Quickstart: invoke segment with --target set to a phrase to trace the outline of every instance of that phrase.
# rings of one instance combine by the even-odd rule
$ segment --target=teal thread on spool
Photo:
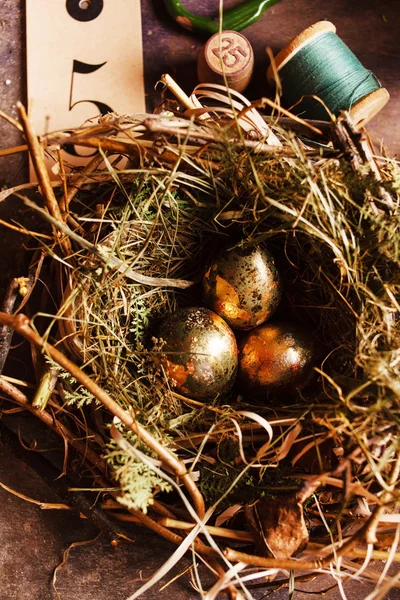
[[[381,84],[372,72],[367,70],[341,39],[333,32],[329,31],[317,37],[295,54],[279,72],[283,88],[283,100],[286,106],[294,106],[302,96],[307,96],[295,107],[293,112],[302,117],[325,120],[331,120],[323,104],[310,96],[318,96],[327,106],[334,115],[338,116],[341,111],[350,109],[355,103],[368,94],[380,88]]]
[[[336,29],[332,23],[323,21],[308,28],[300,34],[274,58],[283,89],[282,104],[298,116],[311,119],[330,120],[330,112],[337,116],[344,110],[349,111],[356,124],[362,125],[372,118],[389,101],[389,95],[374,74],[367,70],[348,47],[336,34]],[[272,66],[267,71],[267,78],[271,84],[274,80]],[[322,102],[317,101],[313,96],[319,98]]]

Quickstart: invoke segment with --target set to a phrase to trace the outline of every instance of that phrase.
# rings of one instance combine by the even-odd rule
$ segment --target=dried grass
[[[221,562],[229,572],[205,597],[211,599],[232,580],[245,593],[245,581],[265,577],[265,567],[278,584],[286,570],[306,570],[321,574],[333,564],[337,581],[355,577],[377,582],[377,590],[399,584],[384,573],[380,578],[369,563],[377,551],[386,552],[389,563],[398,556],[400,375],[399,288],[400,245],[399,170],[396,162],[387,158],[372,159],[368,142],[361,142],[345,119],[332,128],[334,143],[306,141],[308,123],[299,137],[277,119],[266,125],[250,106],[220,111],[221,89],[200,90],[208,100],[207,112],[193,108],[187,117],[171,113],[133,117],[110,115],[71,134],[60,132],[45,137],[46,144],[68,142],[99,148],[104,163],[97,160],[93,171],[80,176],[79,192],[72,186],[77,176],[71,175],[65,183],[68,190],[75,189],[61,218],[40,212],[52,225],[59,245],[50,252],[60,279],[59,307],[46,332],[46,341],[57,340],[89,376],[160,443],[188,467],[209,509],[207,518],[236,503],[251,505],[260,497],[274,499],[296,494],[303,504],[311,541],[301,555],[294,558],[256,557],[227,550],[208,533],[201,516],[193,519],[208,541],[209,551],[198,545],[196,551]],[[267,244],[279,264],[286,289],[282,311],[290,318],[301,322],[320,340],[322,351],[313,383],[302,392],[294,391],[274,406],[262,405],[234,390],[229,397],[202,404],[173,392],[156,359],[160,348],[151,344],[158,320],[177,306],[198,304],[200,279],[207,261],[221,246]],[[120,424],[110,439],[111,413],[98,406],[88,417],[108,448],[107,461],[113,477],[121,483],[123,504],[136,515],[148,509],[155,522],[160,491],[175,488],[163,459],[136,434]],[[60,379],[66,404],[85,405],[94,397],[62,370]],[[175,491],[168,510],[188,510]],[[130,157],[124,166],[114,160],[114,152]],[[246,567],[246,562],[259,567],[258,574]],[[66,252],[65,235],[69,237],[71,252]],[[387,514],[394,516],[394,522],[384,522]],[[104,450],[88,441],[98,453]]]

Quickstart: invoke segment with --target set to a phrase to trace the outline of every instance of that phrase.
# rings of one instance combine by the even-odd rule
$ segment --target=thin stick
[[[47,208],[52,216],[59,221],[62,221],[62,217],[51,183],[43,158],[43,150],[33,129],[23,105],[19,102],[17,105],[18,110],[23,126],[24,132],[30,151],[31,158],[42,193],[45,199]],[[71,243],[68,237],[64,237],[59,240],[65,255],[72,255],[72,250]],[[58,231],[56,236],[59,236]]]
[[[44,510],[71,510],[73,509],[70,505],[62,503],[48,503],[37,500],[27,496],[11,488],[4,484],[5,483],[0,482],[0,487],[9,493],[29,503],[37,505]]]
[[[169,134],[178,137],[184,137],[196,141],[200,140],[204,141],[208,141],[216,143],[220,143],[224,140],[214,135],[199,131],[194,131],[191,134],[189,128],[170,127],[154,119],[149,118],[144,121],[144,124],[149,131]],[[289,148],[279,147],[269,144],[263,143],[257,140],[250,140],[235,138],[230,138],[227,143],[231,145],[235,143],[243,145],[258,152],[271,153],[275,155],[288,156],[296,156],[295,152]],[[321,151],[312,150],[310,151],[304,151],[305,155],[316,155],[321,156]],[[335,153],[335,150],[329,149],[329,154]]]
[[[344,489],[344,485],[343,481],[335,477],[331,477],[329,473],[327,473],[320,476],[313,476],[298,474],[298,479],[305,479],[307,483],[304,486],[304,493],[308,493],[307,488],[309,487],[312,489],[311,493],[318,487],[323,484],[332,486],[340,489]],[[375,504],[380,504],[381,501],[379,497],[363,487],[361,483],[357,482],[349,484],[348,488],[353,494],[365,497],[371,502]]]
[[[175,517],[172,511],[158,501],[154,499],[151,507],[157,514],[174,519]],[[101,508],[104,510],[114,511],[115,510],[121,510],[121,505],[118,501],[112,500],[107,500],[101,503]]]
[[[73,434],[63,425],[55,420],[48,412],[38,410],[32,407],[27,396],[11,384],[0,377],[0,389],[8,395],[21,406],[34,414],[44,423],[70,443],[81,455],[87,459],[104,475],[106,474],[106,467],[104,461],[98,457],[96,453],[89,449],[86,444],[76,440]],[[142,513],[141,511],[130,509],[130,512],[135,516],[137,520],[151,529],[163,537],[176,544],[180,544],[183,538],[175,534]],[[102,486],[108,488],[107,482],[100,480]],[[108,492],[118,499],[119,493]]]
[[[307,121],[293,114],[268,98],[263,97],[258,101],[252,103],[252,107],[257,108],[261,107],[263,108],[266,104],[280,113],[283,114],[292,120],[306,127],[315,133],[319,135],[323,135],[322,131],[316,127],[312,125]]]
[[[60,478],[57,470],[50,461],[45,461],[36,453],[25,449],[17,435],[10,431],[7,427],[0,423],[0,432],[2,443],[20,460],[33,469],[50,488],[65,502],[65,506],[78,511],[81,517],[83,516],[89,519],[96,527],[105,532],[110,541],[114,541],[118,537],[127,537],[127,534],[121,526],[116,527],[115,523],[107,513],[93,503],[93,499],[84,493],[70,493],[68,490],[70,483],[65,477]],[[43,509],[58,508],[62,508],[44,503],[39,503]]]
[[[255,540],[254,536],[251,533],[243,531],[231,530],[227,528],[206,525],[206,530],[212,535],[223,538],[226,538],[239,541],[254,542]],[[180,521],[175,519],[168,518],[164,518],[157,521],[161,524],[169,528],[175,529],[186,530],[191,530],[195,525],[192,523]]]
[[[33,409],[27,398],[23,393],[0,377],[0,388],[13,398],[18,404],[34,413],[38,417],[63,437],[67,437],[70,444],[74,447],[86,458],[103,473],[105,472],[105,465],[99,463],[100,460],[94,452],[89,450],[86,445],[74,439],[68,429],[59,423],[54,427],[54,419],[44,411],[40,411]],[[174,544],[178,545],[183,541],[182,537],[176,534],[140,511],[133,509],[128,509],[135,521],[140,523]],[[210,560],[210,564],[220,576],[224,574],[223,569],[215,559],[218,558],[218,553],[214,550],[199,540],[195,540],[194,544],[195,550]],[[174,515],[155,500],[153,508],[162,514]],[[109,484],[100,478],[98,481],[103,487],[107,488]],[[117,492],[108,491],[116,499],[121,495]]]
[[[2,374],[2,378],[5,380],[10,383],[15,384],[22,387],[26,387],[35,390],[36,388],[36,384],[28,382],[24,380],[20,380],[16,378]]]
[[[246,554],[227,548],[224,552],[225,557],[230,561],[243,562],[250,565],[289,570],[319,570],[337,561],[340,556],[348,556],[350,551],[353,551],[354,547],[360,540],[364,540],[368,543],[376,543],[376,538],[374,528],[378,523],[380,515],[384,507],[378,506],[376,510],[356,533],[330,554],[324,558],[312,561],[306,561],[299,559],[288,559],[282,560],[262,557]],[[394,472],[398,471],[395,465]]]
[[[323,560],[313,561],[306,561],[295,559],[282,559],[268,558],[252,555],[245,553],[239,552],[230,548],[226,548],[224,551],[224,555],[230,562],[243,562],[246,564],[261,567],[291,570],[312,570],[321,569],[323,566]]]
[[[42,239],[52,240],[53,238],[51,236],[37,232],[32,232],[28,230],[21,227],[19,227],[8,222],[2,219],[0,219],[0,225],[2,225],[10,229],[18,232],[19,233],[33,237],[44,238]]]
[[[205,516],[205,509],[204,500],[195,483],[191,478],[183,462],[177,458],[159,442],[142,426],[136,420],[133,414],[126,411],[104,390],[98,385],[76,365],[50,344],[46,343],[30,326],[30,320],[23,314],[12,316],[0,312],[0,322],[11,327],[35,346],[40,348],[68,372],[100,401],[112,414],[118,418],[132,431],[151,449],[155,452],[163,463],[171,468],[183,482],[193,501],[196,512],[201,519]]]
[[[3,325],[0,329],[0,376],[2,372],[8,355],[9,349],[13,335],[13,330]],[[7,313],[12,313],[18,296],[19,290],[18,280],[15,277],[10,283],[6,290],[1,310]]]
[[[153,142],[151,141],[138,139],[135,143],[131,142],[123,142],[114,138],[94,137],[89,137],[85,138],[76,136],[58,134],[58,137],[47,137],[46,139],[49,144],[63,144],[68,143],[84,147],[92,148],[113,154],[120,154],[130,156],[138,156],[142,152],[147,152],[151,157],[160,158],[160,153],[153,149]],[[163,163],[176,164],[178,155],[165,147],[162,152],[162,159]],[[111,175],[105,173],[102,177],[106,180],[111,179]]]
[[[28,147],[27,145],[19,145],[21,146],[17,146],[10,148],[0,150],[0,157],[2,157],[14,154],[21,152],[24,152],[30,149]]]
[[[23,132],[24,131],[22,125],[17,121],[0,109],[0,117],[6,120],[7,121],[21,132]]]
[[[66,197],[66,202],[64,207],[62,207],[65,212],[68,212],[70,204],[83,184],[87,182],[88,175],[92,174],[97,168],[103,160],[103,156],[99,153],[94,156],[91,160],[85,167],[79,176],[73,184],[71,184],[68,193]]]
[[[66,177],[63,158],[61,150],[57,148],[57,155],[60,168],[60,175],[62,183],[63,191],[64,195],[60,200],[60,211],[64,216],[64,220],[66,220],[68,211],[67,206],[67,195],[68,193]]]
[[[369,554],[367,550],[364,548],[360,548],[356,547],[352,549],[351,553],[345,555],[348,557],[356,557],[365,558],[368,554],[372,560],[383,560],[385,561],[389,559],[389,557],[395,562],[400,562],[400,552],[396,552],[392,557],[388,551],[374,550]]]
[[[17,402],[20,406],[36,415],[39,419],[54,431],[56,432],[81,454],[89,460],[101,473],[105,474],[106,470],[104,461],[84,443],[76,439],[75,435],[65,426],[54,418],[50,413],[44,410],[39,410],[32,407],[27,396],[17,388],[0,376],[0,390],[4,392]]]
[[[137,144],[125,142],[119,140],[100,137],[85,137],[85,138],[77,136],[65,135],[58,134],[57,138],[48,138],[48,143],[69,143],[85,147],[100,149],[110,152],[121,154],[134,155],[135,157],[138,153],[138,148]]]
[[[192,110],[198,109],[199,107],[193,103],[193,102],[190,98],[175,81],[169,74],[163,74],[160,79],[161,83],[163,83],[175,96],[187,109]]]

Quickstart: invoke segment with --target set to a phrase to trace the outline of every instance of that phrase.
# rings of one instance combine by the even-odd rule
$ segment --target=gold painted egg
[[[232,387],[237,375],[238,355],[236,340],[234,335],[230,328],[220,316],[208,309],[195,307],[179,309],[164,320],[159,329],[158,338],[163,341],[161,361],[173,387],[182,394],[197,399],[209,399],[228,392]]]
[[[257,245],[246,249],[236,248],[223,252],[207,269],[203,278],[203,301],[211,309],[216,312],[234,329],[251,329],[263,323],[274,313],[281,299],[281,281],[272,256],[269,252]]]
[[[268,323],[253,330],[241,341],[239,357],[239,372],[238,377],[241,389],[244,393],[248,392],[258,397],[264,397],[272,392],[293,390],[303,386],[309,379],[315,358],[315,344],[313,338],[307,331],[296,324]]]

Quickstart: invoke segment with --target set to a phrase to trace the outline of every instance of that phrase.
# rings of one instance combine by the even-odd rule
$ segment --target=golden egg
[[[231,388],[237,375],[238,353],[235,336],[229,327],[222,318],[210,310],[196,307],[179,309],[164,320],[161,325],[157,337],[164,342],[161,350],[162,356],[161,361],[173,387],[182,394],[197,399],[209,399],[228,392]]]
[[[251,329],[263,323],[274,313],[280,301],[281,295],[281,281],[272,256],[264,249],[258,246],[254,246],[246,249],[236,248],[225,251],[214,260],[207,269],[203,278],[203,299],[206,305],[221,316],[232,328],[241,329]]]
[[[241,341],[239,357],[239,372],[238,376],[241,390],[258,397],[264,397],[277,391],[289,391],[300,387],[307,383],[311,373],[315,356],[315,346],[313,338],[307,331],[296,324],[268,323],[253,330]]]

